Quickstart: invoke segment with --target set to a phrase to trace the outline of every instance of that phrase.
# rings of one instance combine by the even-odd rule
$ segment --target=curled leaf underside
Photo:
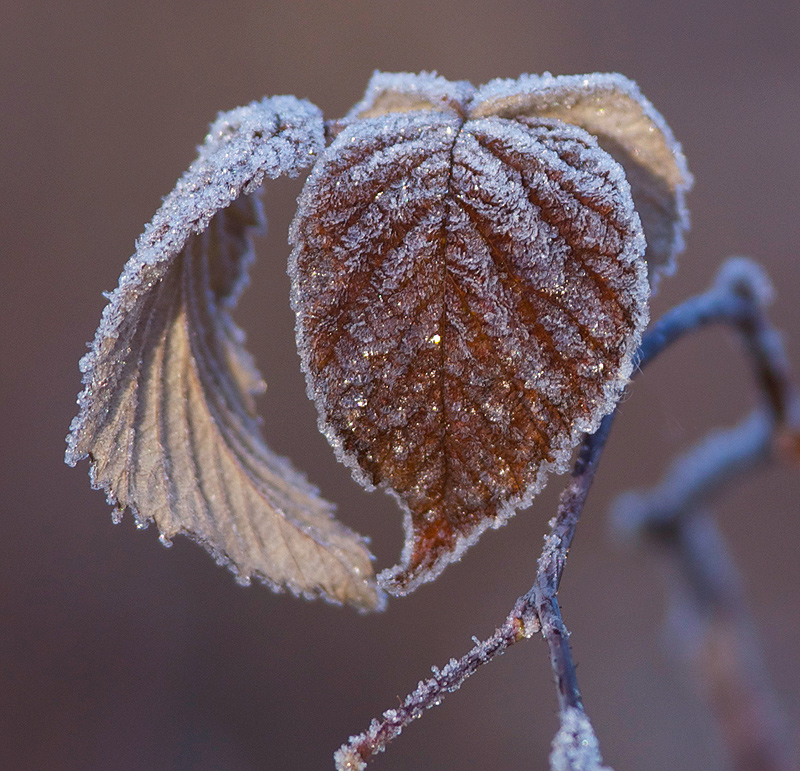
[[[182,532],[201,542],[244,583],[254,576],[274,587],[373,609],[382,601],[372,579],[371,558],[362,539],[332,518],[332,507],[284,460],[272,454],[261,438],[253,397],[265,388],[229,313],[246,281],[246,269],[253,256],[251,230],[264,225],[260,202],[252,194],[264,177],[296,172],[314,160],[322,147],[322,120],[316,108],[289,97],[277,97],[224,115],[210,133],[198,159],[177,186],[142,237],[107,308],[92,349],[82,362],[86,387],[80,398],[81,411],[72,426],[67,459],[72,464],[89,455],[94,486],[104,489],[120,512],[129,507],[141,524],[154,519],[166,540]]]
[[[648,285],[643,259],[644,241],[622,168],[583,130],[552,119],[488,117],[466,120],[454,110],[394,113],[346,126],[318,162],[302,194],[292,233],[293,302],[298,316],[298,342],[311,393],[320,408],[322,429],[361,482],[395,491],[406,509],[406,541],[401,564],[379,576],[385,589],[401,594],[436,576],[489,526],[497,526],[541,489],[549,472],[563,470],[576,443],[613,407],[630,373],[632,356],[647,318]]]

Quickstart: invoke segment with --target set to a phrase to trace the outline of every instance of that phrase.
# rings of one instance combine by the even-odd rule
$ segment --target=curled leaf
[[[372,577],[371,558],[363,540],[332,517],[332,507],[284,460],[274,455],[262,440],[252,398],[265,388],[230,314],[247,279],[247,267],[253,257],[251,232],[265,224],[255,192],[265,177],[295,174],[315,160],[323,147],[323,122],[317,109],[292,97],[275,97],[225,114],[213,125],[197,160],[167,198],[139,242],[104,313],[90,353],[81,362],[85,386],[68,440],[67,463],[90,457],[93,485],[104,489],[120,514],[129,507],[140,524],[155,520],[165,541],[182,532],[197,540],[246,583],[254,576],[272,586],[373,610],[382,602]]]
[[[321,428],[360,482],[394,491],[406,509],[406,540],[401,563],[378,578],[389,592],[403,594],[437,575],[488,527],[496,527],[543,488],[548,472],[564,470],[574,445],[613,408],[627,380],[647,314],[648,285],[643,255],[645,243],[622,168],[582,129],[557,120],[532,117],[463,119],[467,103],[433,110],[392,113],[347,125],[315,166],[304,189],[289,237],[295,248],[290,262],[299,346],[310,392],[320,410]]]
[[[495,116],[509,118],[553,118],[581,127],[596,138],[600,146],[624,167],[647,242],[646,256],[651,284],[656,285],[659,275],[673,273],[676,256],[684,247],[683,235],[689,224],[685,195],[692,183],[681,148],[663,118],[642,94],[634,82],[616,73],[552,77],[546,73],[542,75],[524,75],[515,80],[496,79],[478,89],[470,105],[470,117]]]

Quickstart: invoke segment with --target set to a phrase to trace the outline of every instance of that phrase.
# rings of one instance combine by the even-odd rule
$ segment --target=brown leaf
[[[549,471],[563,471],[578,440],[612,410],[631,371],[631,360],[647,318],[648,290],[642,233],[622,169],[584,130],[549,119],[491,117],[464,121],[462,105],[443,104],[436,110],[389,114],[347,125],[320,159],[306,184],[292,229],[293,305],[298,315],[298,342],[311,393],[319,406],[322,429],[360,482],[396,492],[406,509],[406,541],[401,564],[378,577],[390,592],[401,594],[436,576],[489,526],[496,527],[540,490]]]
[[[362,539],[332,518],[332,507],[283,459],[276,456],[263,444],[252,397],[265,388],[229,313],[246,281],[246,269],[253,256],[250,231],[265,224],[258,199],[250,194],[267,175],[294,174],[315,159],[322,148],[322,120],[317,108],[290,97],[276,97],[226,114],[213,126],[199,157],[167,199],[139,243],[104,314],[91,352],[82,362],[86,387],[80,398],[81,411],[73,423],[66,460],[72,464],[89,455],[94,486],[104,488],[120,513],[129,506],[140,525],[155,520],[165,541],[182,532],[200,542],[245,583],[255,576],[273,587],[369,609],[379,608],[382,598],[372,579],[371,557]]]

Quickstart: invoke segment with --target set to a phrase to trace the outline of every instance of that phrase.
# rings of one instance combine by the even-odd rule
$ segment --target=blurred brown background
[[[429,70],[475,82],[527,72],[619,71],[637,80],[681,140],[697,183],[690,197],[693,227],[678,275],[663,282],[653,315],[708,284],[724,255],[751,254],[767,267],[779,291],[774,314],[800,371],[798,296],[800,285],[800,5],[796,1],[622,2],[517,0],[382,3],[375,0],[71,2],[5,3],[0,25],[2,189],[0,261],[2,460],[0,467],[0,767],[17,771],[330,769],[332,751],[439,665],[491,632],[530,583],[545,527],[562,481],[557,478],[533,507],[484,539],[439,579],[375,617],[240,586],[200,548],[182,538],[168,551],[158,544],[155,528],[136,533],[130,518],[114,528],[102,494],[90,490],[85,461],[76,471],[63,466],[64,436],[75,410],[79,359],[138,234],[189,162],[215,113],[269,94],[291,93],[312,99],[331,117],[340,116],[359,98],[372,70]],[[619,491],[654,482],[670,457],[715,425],[732,423],[752,405],[754,391],[734,340],[724,330],[708,330],[671,351],[636,383],[624,405],[567,568],[562,594],[584,694],[606,761],[617,770],[723,769],[715,730],[662,628],[663,599],[657,566],[609,537],[606,512]],[[270,444],[308,473],[353,528],[372,536],[379,568],[394,564],[401,548],[401,516],[390,497],[361,492],[318,433],[294,349],[288,294],[286,233],[300,182],[271,183],[266,200],[271,228],[238,315],[270,385],[261,405]],[[374,764],[376,769],[544,769],[557,719],[545,645],[533,640],[517,646],[414,726]],[[799,477],[776,468],[746,479],[719,503],[722,527],[741,566],[773,679],[794,727],[800,717],[800,558]]]

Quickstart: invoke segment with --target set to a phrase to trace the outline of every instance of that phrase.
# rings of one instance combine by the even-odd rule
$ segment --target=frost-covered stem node
[[[554,769],[601,768],[596,739],[577,743],[591,750],[591,757],[568,752],[566,736],[594,735],[584,711],[566,630],[556,598],[569,549],[613,422],[615,412],[604,418],[598,430],[583,441],[569,482],[561,496],[538,562],[536,579],[531,589],[517,600],[510,614],[490,638],[478,642],[463,658],[453,660],[441,671],[434,669],[434,676],[420,683],[398,709],[388,710],[363,733],[352,737],[337,751],[335,758],[338,771],[359,770],[426,709],[439,704],[446,693],[457,690],[466,678],[519,640],[541,632],[549,646],[552,669],[558,688],[561,727],[554,743],[551,765]],[[765,308],[771,298],[771,288],[761,268],[748,260],[733,257],[724,264],[711,288],[669,311],[645,333],[636,357],[637,373],[683,336],[716,322],[730,325],[740,333],[753,366],[765,407],[733,436],[721,443],[727,455],[718,455],[718,462],[710,464],[710,472],[693,480],[691,473],[685,470],[669,480],[673,493],[682,487],[696,494],[707,492],[763,455],[775,436],[798,457],[800,406],[779,336],[766,317]]]

